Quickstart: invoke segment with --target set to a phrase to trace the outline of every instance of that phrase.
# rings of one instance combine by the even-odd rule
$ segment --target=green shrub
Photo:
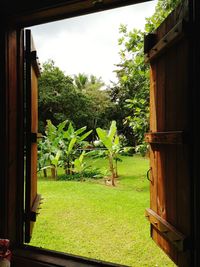
[[[68,181],[82,181],[92,179],[101,179],[103,176],[102,171],[101,173],[100,169],[96,168],[97,169],[87,170],[86,170],[82,173],[65,174],[59,175],[57,179],[57,180]]]
[[[144,157],[145,156],[148,154],[149,147],[147,143],[143,142],[143,143],[137,146],[136,147],[135,152],[136,150],[136,153]]]

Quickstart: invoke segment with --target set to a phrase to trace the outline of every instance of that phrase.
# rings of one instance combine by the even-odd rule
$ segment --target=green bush
[[[66,181],[83,181],[91,179],[101,179],[103,176],[102,172],[97,168],[96,169],[88,170],[86,170],[82,173],[65,174],[59,175],[58,176],[57,180]]]
[[[148,144],[144,142],[143,143],[137,146],[136,147],[135,152],[140,155],[144,157],[145,156],[148,154],[149,148]]]

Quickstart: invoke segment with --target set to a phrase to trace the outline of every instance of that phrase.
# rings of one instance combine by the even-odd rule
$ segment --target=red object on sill
[[[0,267],[1,265],[1,260],[5,259],[9,261],[10,263],[11,257],[11,251],[7,248],[9,248],[10,241],[7,239],[0,239]]]

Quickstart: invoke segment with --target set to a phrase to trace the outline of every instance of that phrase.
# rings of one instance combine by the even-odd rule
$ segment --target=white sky
[[[119,63],[119,51],[118,40],[120,36],[119,33],[119,27],[121,23],[127,25],[129,30],[135,28],[144,30],[145,18],[151,16],[154,12],[157,0],[139,4],[110,10],[59,21],[32,27],[31,28],[38,54],[40,63],[47,61],[49,59],[53,59],[58,67],[68,75],[72,75],[80,73],[93,74],[98,77],[102,77],[103,81],[108,84],[110,80],[115,81],[115,76],[112,70],[116,69],[114,65]]]

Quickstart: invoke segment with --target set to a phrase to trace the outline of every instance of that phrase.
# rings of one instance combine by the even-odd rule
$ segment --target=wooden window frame
[[[86,266],[120,266],[116,264],[112,264],[62,253],[23,245],[23,207],[24,195],[23,188],[24,184],[23,173],[23,142],[22,121],[23,115],[21,94],[22,96],[22,85],[23,75],[16,70],[22,68],[22,63],[19,57],[23,52],[10,46],[10,37],[17,32],[20,37],[20,29],[25,27],[86,14],[132,4],[142,3],[150,0],[126,0],[122,1],[116,0],[105,0],[103,4],[99,1],[83,1],[68,1],[63,4],[64,1],[54,1],[46,1],[46,6],[29,9],[29,8],[22,12],[20,10],[14,14],[4,14],[4,27],[1,28],[0,35],[0,61],[0,71],[1,75],[0,80],[0,102],[1,112],[0,116],[1,124],[0,137],[1,135],[3,159],[1,168],[0,189],[0,236],[11,239],[14,258],[15,266],[20,266],[19,262],[23,261],[28,263],[30,267],[35,266],[65,266],[67,263],[70,266]],[[200,217],[198,214],[198,206],[200,195],[198,191],[200,187],[198,162],[199,146],[195,146],[193,153],[193,171],[195,175],[193,195],[194,195],[194,229],[195,237],[194,244],[196,248],[194,252],[194,266],[199,266],[200,258],[198,251],[200,250],[199,240],[200,238],[200,228],[199,230]],[[198,48],[200,45],[198,38],[194,38],[193,63],[194,89],[193,99],[199,99],[199,84],[198,79],[200,70],[198,69],[199,64],[197,55],[200,55]],[[195,7],[193,13],[195,24],[195,30],[199,29],[199,20],[200,15],[198,11],[200,6],[199,0],[191,0],[190,3]],[[198,104],[194,100],[195,104],[192,112],[194,120],[199,120],[198,109]],[[193,138],[194,142],[199,140],[197,128],[193,125]],[[9,55],[16,53],[16,61],[14,65],[9,59]],[[20,38],[17,38],[16,48],[20,46]]]
[[[0,68],[1,74],[0,86],[4,89],[0,91],[1,121],[2,126],[1,131],[2,150],[5,155],[3,159],[3,167],[1,167],[0,192],[0,218],[0,234],[1,238],[9,238],[11,241],[11,247],[13,254],[13,266],[27,266],[45,266],[64,266],[68,265],[85,266],[119,266],[119,265],[71,255],[24,245],[24,231],[23,227],[24,221],[24,166],[23,159],[24,155],[23,148],[24,141],[23,126],[23,120],[24,116],[23,111],[23,69],[22,32],[22,28],[48,22],[95,12],[141,2],[145,2],[145,0],[124,0],[123,2],[118,0],[105,0],[103,4],[99,1],[80,1],[74,0],[65,2],[57,5],[57,1],[46,1],[46,6],[36,8],[30,10],[27,6],[27,10],[22,12],[18,11],[14,14],[4,14],[4,27],[0,32],[1,41],[0,46],[2,53],[0,54],[1,60]]]

